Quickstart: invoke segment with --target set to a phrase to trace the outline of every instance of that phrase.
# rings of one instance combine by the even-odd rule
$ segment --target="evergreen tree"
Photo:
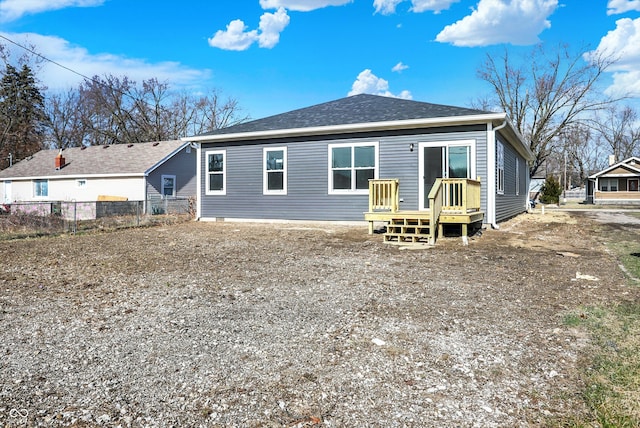
[[[11,160],[15,161],[23,159],[42,149],[45,134],[46,118],[44,112],[44,98],[37,84],[32,69],[25,63],[20,70],[7,63],[0,84],[0,170],[8,167]]]
[[[541,194],[540,201],[545,204],[555,204],[559,203],[559,199],[561,194],[562,194],[563,190],[558,181],[553,175],[548,175],[541,189]]]

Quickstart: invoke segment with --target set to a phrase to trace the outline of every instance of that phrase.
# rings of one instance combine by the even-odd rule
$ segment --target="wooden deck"
[[[480,209],[480,181],[465,179],[438,179],[429,195],[430,209],[417,211],[399,210],[399,179],[385,179],[381,180],[370,180],[369,191],[369,211],[364,214],[365,219],[369,224],[369,234],[373,233],[374,227],[374,222],[385,222],[384,242],[424,242],[434,245],[438,236],[443,236],[443,225],[461,225],[461,236],[466,237],[468,233],[468,226],[482,221],[485,215]]]

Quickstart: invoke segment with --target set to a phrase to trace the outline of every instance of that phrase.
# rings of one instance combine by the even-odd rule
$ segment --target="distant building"
[[[191,197],[196,195],[196,151],[187,143],[178,140],[146,143],[106,145],[72,148],[61,150],[43,150],[23,160],[0,172],[0,201],[6,204],[17,202],[69,201],[127,200],[146,201],[160,200],[164,198]]]
[[[611,166],[588,177],[587,190],[586,199],[588,203],[601,204],[640,204],[640,158],[636,157],[631,157],[615,164],[615,159],[610,159]]]

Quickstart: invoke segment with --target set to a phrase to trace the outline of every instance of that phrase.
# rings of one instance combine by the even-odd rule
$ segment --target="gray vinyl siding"
[[[157,200],[162,199],[161,195],[162,187],[162,175],[172,175],[176,176],[176,197],[181,198],[195,197],[197,192],[196,186],[197,180],[196,175],[197,153],[196,149],[191,149],[189,154],[186,147],[177,153],[154,170],[147,176],[146,191],[148,200]]]
[[[364,221],[363,213],[368,210],[368,195],[329,195],[329,180],[328,145],[336,143],[378,143],[378,164],[379,178],[398,178],[400,182],[400,208],[404,210],[417,210],[419,202],[419,156],[418,143],[425,142],[476,139],[476,157],[482,160],[476,171],[479,176],[486,177],[486,132],[484,126],[435,129],[430,132],[418,134],[407,133],[347,135],[318,139],[297,139],[261,141],[247,141],[240,144],[203,144],[201,151],[201,214],[203,218],[275,219],[300,220]],[[263,195],[263,151],[264,147],[287,147],[286,167],[288,176],[287,195]],[[206,195],[206,184],[207,176],[206,153],[210,150],[224,150],[226,154],[226,195]],[[482,201],[486,205],[486,192],[483,186]],[[410,144],[414,144],[414,149],[410,152]]]
[[[496,144],[502,143],[504,147],[504,194],[496,194],[496,221],[502,221],[515,216],[525,211],[526,203],[528,196],[528,166],[526,161],[515,150],[511,145],[498,136]],[[518,176],[516,176],[516,163],[518,166]],[[497,176],[497,165],[496,163],[496,178]],[[518,181],[519,188],[515,185]],[[518,194],[515,193],[518,188],[519,190]]]

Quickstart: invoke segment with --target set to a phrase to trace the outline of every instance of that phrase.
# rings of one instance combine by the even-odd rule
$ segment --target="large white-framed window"
[[[163,198],[172,197],[176,197],[176,175],[161,175],[161,194]]]
[[[206,160],[206,189],[205,193],[208,195],[226,195],[226,150],[210,150],[205,152]]]
[[[640,191],[640,180],[636,178],[634,179],[628,179],[628,181],[627,185],[628,191],[636,191],[634,192]]]
[[[501,142],[497,142],[496,147],[496,161],[497,173],[496,180],[497,178],[496,189],[498,194],[504,194],[504,146]]]
[[[599,180],[600,186],[600,190],[603,191],[609,191],[614,192],[618,191],[618,179],[616,178],[602,178]]]
[[[378,142],[367,142],[365,143],[352,143],[328,144],[329,175],[328,179],[329,185],[328,194],[368,194],[368,180],[378,178]]]
[[[263,148],[263,194],[268,195],[287,195],[287,148],[284,147]]]
[[[37,180],[33,180],[33,191],[34,197],[48,197],[48,184],[49,180],[47,179],[35,179]]]

